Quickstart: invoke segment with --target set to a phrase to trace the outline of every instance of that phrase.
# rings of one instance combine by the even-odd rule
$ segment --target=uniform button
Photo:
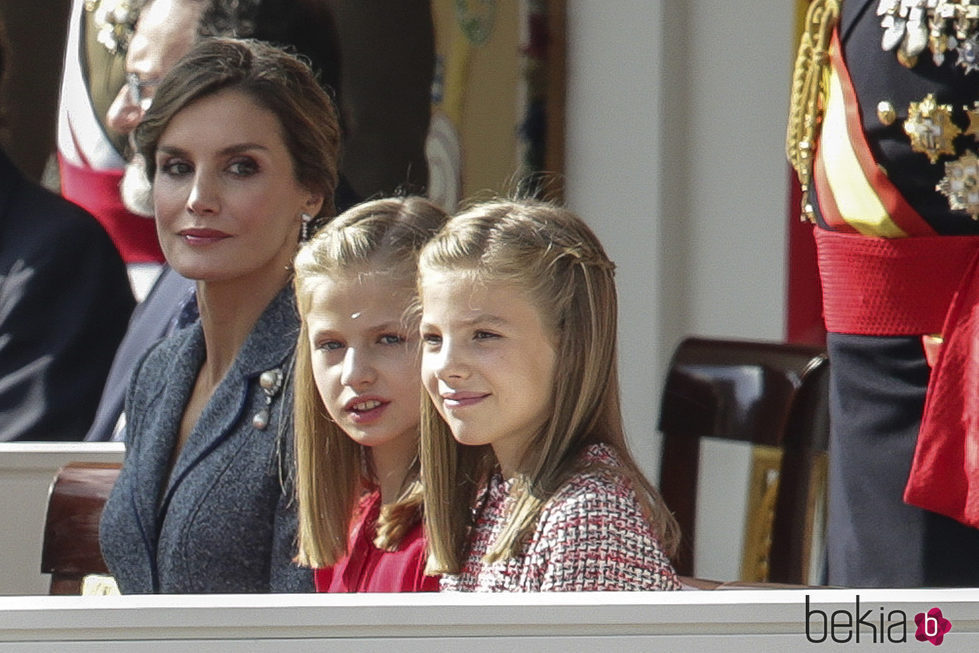
[[[890,102],[885,100],[878,103],[877,108],[877,116],[880,122],[885,126],[890,126],[896,121],[896,111],[893,104]]]

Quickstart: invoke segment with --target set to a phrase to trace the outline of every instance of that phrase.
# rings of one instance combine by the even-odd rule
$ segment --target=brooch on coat
[[[259,384],[265,396],[265,406],[254,415],[252,419],[252,424],[256,429],[263,430],[268,426],[270,418],[270,409],[272,401],[282,388],[284,376],[281,368],[276,368],[262,372],[259,378]]]
[[[930,93],[920,102],[910,102],[908,116],[904,123],[904,131],[910,138],[912,150],[926,155],[932,164],[936,163],[941,155],[955,155],[956,151],[954,144],[955,139],[962,131],[953,121],[953,110],[950,105],[937,103],[934,94]]]

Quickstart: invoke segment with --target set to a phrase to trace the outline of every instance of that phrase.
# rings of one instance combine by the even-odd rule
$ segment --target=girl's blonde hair
[[[301,325],[296,351],[295,410],[295,438],[299,524],[297,563],[320,568],[334,564],[346,554],[350,524],[364,490],[376,485],[369,451],[355,442],[330,419],[314,382],[306,316],[312,308],[313,288],[325,278],[337,280],[355,278],[359,275],[385,275],[410,287],[416,275],[418,251],[446,222],[447,216],[439,207],[421,196],[373,200],[356,206],[331,221],[302,246],[295,260],[295,288]],[[421,519],[421,492],[418,486],[418,465],[416,460],[396,502],[385,506],[379,518],[375,543],[380,549],[395,550],[403,537]],[[417,329],[418,301],[411,291],[405,317],[409,329]]]
[[[503,530],[484,558],[488,562],[514,557],[533,532],[544,504],[571,475],[581,471],[578,454],[589,444],[604,443],[615,450],[622,465],[606,471],[625,476],[636,490],[650,523],[668,555],[674,551],[678,540],[677,523],[628,451],[622,423],[617,372],[617,297],[614,280],[614,267],[592,230],[578,217],[564,208],[534,200],[502,200],[479,204],[452,218],[440,234],[423,248],[419,263],[420,282],[427,271],[460,272],[482,281],[516,283],[539,309],[545,325],[555,334],[558,341],[551,415],[526,448],[523,467],[518,471],[511,493],[515,501]],[[423,403],[421,453],[426,528],[430,550],[429,573],[458,573],[465,557],[476,494],[495,463],[490,448],[456,446],[450,430],[429,399]]]

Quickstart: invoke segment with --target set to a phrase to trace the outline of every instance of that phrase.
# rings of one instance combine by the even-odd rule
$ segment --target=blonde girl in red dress
[[[438,577],[425,574],[426,550],[422,529],[418,453],[421,388],[420,384],[415,279],[418,250],[447,220],[444,211],[422,197],[381,199],[355,206],[325,226],[303,246],[295,261],[295,287],[302,326],[298,342],[295,386],[297,485],[299,504],[299,563],[314,567],[317,590],[327,592],[377,592],[432,591],[438,588]]]

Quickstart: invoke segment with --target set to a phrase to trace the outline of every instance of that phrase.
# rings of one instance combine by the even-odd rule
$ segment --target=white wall
[[[662,379],[673,347],[686,334],[775,339],[783,338],[785,275],[785,233],[788,171],[783,147],[791,66],[794,1],[774,0],[735,2],[724,0],[568,0],[567,161],[567,204],[592,224],[618,266],[620,301],[620,364],[625,415],[633,449],[651,477],[656,478],[658,461],[657,410]]]

